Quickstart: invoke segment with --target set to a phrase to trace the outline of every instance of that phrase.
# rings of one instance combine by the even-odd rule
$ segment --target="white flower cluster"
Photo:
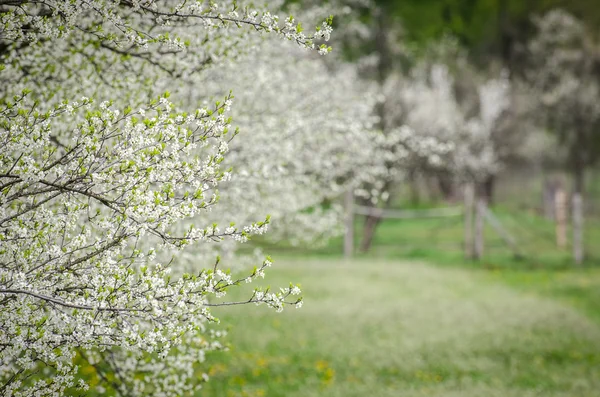
[[[172,111],[173,105],[163,97],[144,108],[145,117],[128,109],[121,112],[104,103],[96,107],[89,98],[73,103],[64,102],[45,112],[29,101],[25,92],[0,108],[3,132],[0,138],[4,149],[0,157],[0,188],[2,195],[0,210],[0,298],[2,302],[0,336],[4,342],[0,351],[0,378],[6,383],[5,395],[21,395],[62,393],[74,384],[75,367],[73,358],[77,350],[99,349],[98,354],[117,348],[139,356],[143,353],[168,354],[172,347],[181,345],[184,334],[202,331],[204,322],[214,320],[206,308],[209,295],[222,296],[228,287],[239,283],[218,269],[171,279],[170,268],[154,262],[155,251],[175,249],[206,240],[220,240],[227,236],[242,238],[262,232],[268,222],[261,222],[239,229],[231,227],[222,232],[215,226],[187,228],[183,233],[178,233],[177,222],[194,216],[215,203],[216,197],[205,193],[223,180],[221,144],[230,137],[224,103],[189,115]],[[68,140],[58,140],[53,133],[64,117],[79,120]],[[292,288],[278,294],[267,294],[251,299],[257,303],[265,303],[279,310]],[[34,370],[44,362],[52,371],[40,378],[33,376],[23,385],[20,375]],[[143,251],[141,240],[153,241],[153,248]],[[124,379],[120,388],[131,387]]]
[[[238,226],[224,221],[254,198],[274,200],[259,183],[245,183],[246,201],[218,204],[220,186],[227,192],[235,189],[237,175],[258,175],[251,156],[260,162],[283,144],[255,148],[241,157],[231,140],[237,133],[231,126],[230,109],[233,97],[222,88],[238,84],[229,78],[218,80],[208,74],[210,66],[217,70],[261,43],[250,35],[253,29],[291,40],[302,48],[316,48],[315,40],[327,40],[331,32],[331,18],[309,36],[292,17],[283,22],[270,12],[238,7],[236,2],[114,1],[52,1],[0,4],[0,46],[0,184],[0,392],[7,396],[42,396],[69,395],[89,387],[77,377],[78,366],[93,368],[97,390],[126,396],[147,395],[181,396],[197,388],[195,366],[208,350],[222,347],[205,326],[213,320],[209,306],[248,303],[265,304],[280,311],[286,303],[301,305],[298,287],[291,285],[276,292],[259,289],[245,302],[221,302],[227,288],[263,277],[270,260],[246,276],[235,280],[217,264],[205,268],[199,256],[192,272],[182,274],[177,253],[208,242],[240,242],[267,230],[266,206],[244,213]],[[295,172],[296,193],[304,187],[314,188],[313,167],[296,169],[306,158],[287,168],[280,158],[263,168],[266,175],[277,166]],[[198,90],[216,83],[222,101],[198,104],[216,93],[206,91],[183,102],[190,86]],[[247,107],[247,128],[259,130],[261,114]],[[287,214],[321,202],[306,195]],[[291,135],[297,126],[305,129],[300,142],[307,142],[308,127],[298,125],[299,114],[284,132]],[[340,134],[343,127],[331,121],[321,132]],[[318,182],[334,184],[336,174],[321,173]],[[180,101],[174,102],[163,92],[168,87]],[[311,102],[296,96],[286,104]],[[328,81],[324,74],[319,81],[322,93]],[[267,131],[277,131],[266,117]],[[330,148],[319,153],[331,155],[337,152]],[[297,88],[310,80],[296,79]],[[251,68],[245,78],[256,77]],[[312,142],[313,149],[326,140]],[[316,74],[324,70],[312,65]],[[293,74],[291,67],[283,79]]]
[[[130,1],[80,0],[72,1],[50,0],[42,2],[10,2],[2,4],[0,19],[3,29],[0,33],[0,40],[36,42],[48,38],[65,38],[78,32],[83,32],[96,36],[102,43],[110,42],[121,48],[131,44],[146,48],[150,45],[159,43],[168,45],[178,49],[184,49],[189,45],[174,27],[196,25],[206,28],[222,28],[232,25],[239,27],[246,26],[259,31],[273,32],[304,47],[311,49],[315,48],[315,40],[323,39],[327,42],[331,33],[332,17],[328,18],[311,36],[304,33],[301,25],[291,16],[281,23],[280,18],[267,10],[263,11],[249,7],[242,7],[235,1],[224,0],[218,3],[211,0],[179,1],[136,0]],[[318,47],[319,52],[329,52],[328,46]]]
[[[237,93],[233,121],[243,132],[229,146],[230,151],[224,163],[235,171],[230,181],[219,188],[220,211],[208,215],[216,222],[222,222],[221,216],[242,225],[267,213],[271,215],[271,229],[267,237],[275,240],[285,238],[294,244],[323,243],[330,237],[341,232],[341,209],[338,205],[322,206],[327,202],[336,202],[338,197],[351,186],[358,186],[364,181],[377,179],[374,164],[378,155],[377,135],[374,131],[372,111],[375,101],[372,88],[360,82],[353,66],[338,61],[329,68],[317,57],[310,57],[291,46],[271,40],[264,43],[258,54],[229,67],[210,72],[211,89],[219,96],[225,83]],[[223,249],[234,250],[235,246],[219,246]],[[190,97],[198,96],[197,92],[190,92]]]
[[[475,112],[458,101],[453,87],[454,81],[446,65],[434,64],[430,66],[419,67],[408,77],[390,77],[384,87],[385,102],[388,128],[390,132],[386,136],[386,146],[395,147],[396,160],[407,169],[431,170],[437,172],[447,172],[462,179],[479,180],[497,172],[499,165],[495,134],[501,116],[510,106],[510,86],[507,76],[485,81],[476,89]]]

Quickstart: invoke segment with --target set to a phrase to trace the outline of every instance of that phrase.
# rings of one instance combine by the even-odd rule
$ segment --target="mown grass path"
[[[340,260],[298,260],[276,265],[266,277],[271,286],[285,285],[291,281],[302,283],[306,303],[300,311],[290,307],[278,314],[263,308],[223,308],[217,312],[223,323],[234,325],[228,337],[233,347],[232,352],[210,354],[210,380],[200,394],[210,396],[442,396],[471,397],[583,396],[596,397],[600,395],[600,323],[564,301],[514,288],[504,283],[468,269],[448,268],[398,261],[364,260],[345,263]]]

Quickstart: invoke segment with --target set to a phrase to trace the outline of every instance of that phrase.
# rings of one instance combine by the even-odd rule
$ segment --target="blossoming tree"
[[[218,206],[217,187],[232,180],[232,173],[223,166],[229,155],[229,144],[236,132],[231,129],[232,95],[226,92],[219,101],[196,107],[185,98],[170,100],[166,87],[181,95],[189,85],[206,83],[209,69],[219,67],[256,44],[256,31],[286,39],[323,54],[329,51],[328,46],[314,43],[329,39],[331,20],[323,22],[312,35],[306,35],[292,17],[283,20],[265,10],[257,10],[230,2],[89,1],[0,2],[0,141],[3,147],[0,158],[0,390],[5,395],[61,395],[90,386],[77,376],[78,362],[93,367],[102,388],[121,395],[182,395],[196,389],[194,363],[201,361],[206,350],[219,347],[205,327],[213,318],[208,308],[212,305],[261,302],[280,311],[285,303],[300,304],[298,287],[291,285],[274,292],[257,289],[245,302],[225,302],[221,300],[229,287],[264,276],[269,259],[245,276],[235,280],[216,260],[211,266],[198,265],[192,272],[171,275],[176,252],[204,242],[231,239],[240,241],[265,232],[270,219],[221,227],[201,215]],[[253,110],[249,106],[247,117],[253,121]]]
[[[371,166],[376,158],[372,111],[375,95],[368,84],[362,84],[357,78],[355,68],[338,60],[330,60],[327,66],[318,56],[310,57],[285,43],[271,43],[258,55],[218,71],[212,78],[216,93],[225,80],[231,84],[236,95],[236,115],[234,119],[241,131],[252,131],[239,135],[230,147],[230,154],[224,163],[237,171],[230,182],[220,188],[220,209],[230,212],[235,220],[240,223],[268,212],[271,216],[270,238],[286,237],[296,243],[322,241],[339,231],[341,211],[334,200],[351,185],[358,186],[364,181],[373,179],[377,169]],[[325,201],[335,203],[326,210],[321,205]],[[253,70],[252,81],[243,70]],[[275,58],[275,53],[286,55]]]
[[[573,206],[573,255],[576,263],[580,263],[584,260],[583,239],[583,200],[585,173],[587,168],[598,161],[600,150],[600,137],[597,130],[600,125],[600,84],[598,78],[598,51],[592,35],[584,24],[573,16],[562,10],[554,10],[535,21],[539,31],[529,44],[533,66],[528,74],[528,79],[539,98],[537,102],[539,119],[557,138],[561,146],[565,148],[568,168],[572,171],[574,183]]]

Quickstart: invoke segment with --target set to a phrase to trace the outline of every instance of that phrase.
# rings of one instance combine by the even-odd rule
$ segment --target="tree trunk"
[[[489,205],[493,205],[494,200],[493,199],[495,189],[496,177],[495,175],[489,175],[484,182],[482,187],[483,189],[483,194],[484,198]]]
[[[479,260],[483,257],[484,249],[484,238],[485,212],[487,208],[487,204],[484,197],[480,197],[477,199],[477,203],[475,215],[475,223],[474,246],[474,259]]]
[[[455,189],[454,182],[451,177],[443,175],[445,176],[438,176],[437,178],[438,182],[438,186],[444,200],[448,202],[450,201],[454,201],[455,197]]]
[[[473,183],[470,182],[465,184],[464,189],[464,254],[466,259],[474,259],[474,250],[473,219],[474,201],[475,191]]]
[[[584,257],[583,230],[583,202],[584,180],[584,171],[582,166],[576,166],[574,172],[574,192],[572,201],[573,211],[572,215],[573,219],[573,255],[575,263],[578,265],[582,264]]]
[[[379,216],[374,216],[370,215],[366,217],[366,218],[363,230],[363,236],[360,248],[361,252],[365,253],[370,250],[376,229],[381,219]]]
[[[352,257],[354,246],[354,193],[352,188],[349,188],[345,195],[345,209],[346,213],[345,222],[344,250],[344,257],[348,259]]]

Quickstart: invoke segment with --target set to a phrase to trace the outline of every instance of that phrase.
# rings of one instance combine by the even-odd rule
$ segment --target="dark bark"
[[[360,251],[364,253],[368,252],[370,250],[375,233],[377,227],[381,220],[381,217],[377,216],[370,216],[372,215],[366,217],[363,230],[363,236],[360,247]]]
[[[448,201],[455,201],[456,197],[456,187],[454,182],[451,177],[445,176],[440,176],[437,178],[438,182],[438,186],[440,191],[442,195],[443,200]]]
[[[492,206],[494,202],[494,196],[496,180],[496,176],[494,175],[489,175],[485,180],[482,185],[482,193],[488,205]]]

